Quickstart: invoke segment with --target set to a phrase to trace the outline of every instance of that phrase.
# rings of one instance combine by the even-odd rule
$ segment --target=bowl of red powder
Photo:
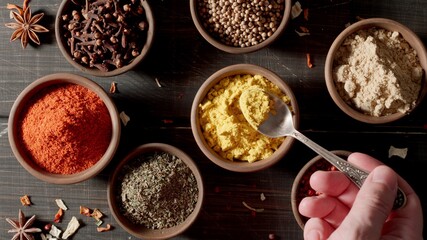
[[[113,157],[119,144],[120,134],[120,124],[119,115],[114,103],[103,89],[96,83],[81,76],[65,73],[58,73],[45,76],[33,82],[22,91],[12,107],[9,120],[9,141],[14,154],[22,166],[35,177],[44,181],[57,184],[71,184],[86,180],[96,175],[104,169]]]
[[[316,191],[311,188],[310,183],[310,178],[313,173],[317,171],[338,171],[335,167],[322,157],[318,155],[305,164],[299,172],[296,177],[293,184],[291,192],[291,200],[292,210],[295,218],[300,227],[303,229],[308,218],[300,214],[298,209],[301,201],[304,198],[319,195]],[[337,155],[345,159],[351,154],[351,152],[342,150],[333,150],[332,152]]]

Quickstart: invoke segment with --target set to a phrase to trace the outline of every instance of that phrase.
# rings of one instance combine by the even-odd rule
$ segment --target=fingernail
[[[314,229],[312,230],[310,230],[306,236],[306,239],[309,240],[319,240],[321,239],[319,231],[318,231]]]

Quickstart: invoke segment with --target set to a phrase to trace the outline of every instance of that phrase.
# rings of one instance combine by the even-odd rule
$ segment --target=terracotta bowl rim
[[[240,74],[250,74],[252,75],[259,74],[265,77],[278,86],[286,95],[290,97],[294,114],[293,119],[296,128],[299,128],[299,120],[300,114],[297,100],[290,86],[285,82],[275,73],[263,67],[252,64],[235,64],[223,68],[215,72],[204,82],[197,92],[192,104],[191,113],[191,126],[192,132],[197,144],[206,157],[218,166],[225,169],[236,172],[253,172],[265,169],[275,164],[285,156],[291,148],[295,140],[295,139],[287,136],[281,146],[268,158],[258,161],[250,163],[248,162],[232,161],[223,158],[214,151],[208,146],[204,137],[199,123],[198,110],[199,105],[211,87],[225,77]]]
[[[84,181],[95,176],[103,170],[113,158],[119,144],[121,129],[121,124],[116,106],[112,100],[100,85],[89,79],[78,75],[67,73],[56,73],[44,76],[36,80],[30,84],[20,93],[12,106],[8,123],[8,136],[12,151],[19,162],[31,175],[43,181],[56,184],[71,184]],[[19,114],[29,99],[40,90],[45,87],[57,84],[64,84],[66,83],[77,84],[87,88],[97,94],[102,99],[108,110],[112,121],[112,135],[110,143],[104,155],[94,166],[76,174],[67,175],[50,173],[42,169],[26,157],[22,146],[18,143],[16,138],[17,130],[16,122],[19,120]]]
[[[110,210],[114,218],[124,230],[136,237],[146,239],[164,239],[171,238],[180,234],[189,228],[196,220],[201,210],[204,200],[204,185],[201,173],[196,164],[189,155],[177,147],[163,143],[156,142],[154,143],[149,143],[138,146],[127,154],[119,163],[111,175],[108,182],[107,197]],[[174,227],[163,229],[149,229],[140,225],[133,224],[120,213],[118,205],[116,201],[116,184],[117,178],[123,166],[140,154],[150,152],[154,152],[156,151],[162,151],[167,152],[178,157],[190,168],[196,179],[198,188],[198,200],[193,211],[184,222]]]
[[[84,73],[89,74],[93,76],[104,77],[110,77],[119,75],[134,69],[146,58],[152,46],[154,41],[155,31],[155,21],[152,9],[147,1],[141,0],[141,3],[145,11],[145,12],[149,27],[147,33],[147,38],[143,48],[139,56],[138,56],[129,64],[119,68],[106,72],[100,70],[95,68],[91,68],[84,66],[73,60],[69,52],[70,51],[66,45],[63,40],[62,33],[63,31],[61,26],[62,20],[61,16],[66,9],[72,2],[68,0],[63,0],[60,5],[57,12],[55,20],[55,35],[56,41],[60,51],[66,60],[74,67]]]
[[[203,38],[213,46],[220,50],[233,54],[241,54],[254,52],[264,48],[270,45],[278,39],[282,35],[286,28],[286,27],[290,21],[292,2],[291,0],[285,0],[285,7],[283,17],[276,31],[272,35],[262,42],[256,45],[242,48],[240,47],[235,47],[227,45],[218,40],[211,36],[208,32],[203,26],[199,17],[196,4],[200,0],[190,0],[190,9],[192,20],[198,31]]]
[[[421,39],[410,29],[404,25],[396,21],[385,18],[369,18],[358,21],[345,29],[336,37],[327,54],[324,71],[327,89],[334,103],[346,114],[354,119],[365,123],[374,124],[380,124],[389,123],[401,119],[417,108],[424,99],[427,92],[427,78],[426,74],[427,68],[427,51]],[[359,30],[372,27],[377,27],[386,29],[390,31],[398,31],[404,38],[416,51],[421,65],[424,70],[424,75],[420,92],[416,105],[407,113],[397,113],[385,116],[377,117],[364,114],[354,109],[350,106],[342,99],[337,91],[332,74],[333,68],[334,55],[346,37]]]

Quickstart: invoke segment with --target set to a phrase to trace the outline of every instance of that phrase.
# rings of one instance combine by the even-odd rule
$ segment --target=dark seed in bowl
[[[65,43],[69,48],[70,54],[73,60],[84,66],[92,68],[97,68],[103,71],[109,71],[120,68],[132,62],[136,57],[140,55],[146,41],[147,36],[148,24],[145,12],[140,1],[134,0],[71,0],[68,12],[62,15],[62,30]]]

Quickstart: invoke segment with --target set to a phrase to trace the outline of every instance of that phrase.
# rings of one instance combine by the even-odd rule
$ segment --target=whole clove
[[[130,64],[135,58],[139,56],[146,42],[147,37],[147,33],[149,26],[145,12],[140,1],[126,0],[72,0],[70,10],[62,15],[62,31],[72,59],[78,63],[86,67],[98,69],[102,71],[111,71]]]

